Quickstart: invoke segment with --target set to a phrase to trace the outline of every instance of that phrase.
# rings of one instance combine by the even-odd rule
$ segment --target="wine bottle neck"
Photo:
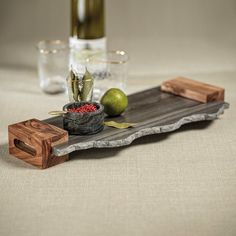
[[[79,39],[96,39],[105,37],[105,21],[104,17],[105,13],[104,4],[104,0],[71,0],[71,35],[72,37],[76,37]]]

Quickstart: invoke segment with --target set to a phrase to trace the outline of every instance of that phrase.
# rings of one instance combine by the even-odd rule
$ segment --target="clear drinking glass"
[[[66,83],[66,78],[68,74],[69,68],[69,48],[68,43],[58,40],[45,40],[39,42],[37,46],[38,52],[38,73],[40,82],[40,86],[45,93],[52,94],[60,93],[65,92],[67,88]]]
[[[92,75],[94,79],[94,85],[93,100],[98,101],[101,97],[108,89],[113,88],[119,88],[122,90],[126,90],[126,85],[128,69],[128,62],[129,56],[123,51],[108,51],[106,52],[101,52],[96,54],[92,56],[87,59],[87,69]]]

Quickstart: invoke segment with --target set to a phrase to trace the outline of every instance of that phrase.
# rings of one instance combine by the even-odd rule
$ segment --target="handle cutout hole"
[[[14,145],[19,149],[22,151],[27,152],[25,153],[29,154],[33,156],[36,156],[36,150],[34,148],[27,144],[22,141],[18,140],[19,139],[14,139]]]

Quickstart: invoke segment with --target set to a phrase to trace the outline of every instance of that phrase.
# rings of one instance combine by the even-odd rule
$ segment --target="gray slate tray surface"
[[[123,129],[117,129],[110,127],[105,127],[103,131],[97,134],[80,136],[70,136],[68,143],[58,145],[53,148],[53,153],[58,156],[64,155],[72,152],[78,150],[93,148],[119,147],[120,146],[129,145],[134,140],[140,137],[148,135],[174,131],[183,125],[188,123],[206,120],[212,120],[217,119],[219,115],[223,113],[225,109],[229,107],[229,104],[224,102],[214,102],[205,104],[170,94],[162,92],[158,86],[144,91],[133,94],[128,97],[129,101],[129,105],[128,108],[122,116],[111,118],[105,120],[111,120],[119,122],[127,122],[138,123],[135,128]],[[50,124],[63,128],[63,117],[54,117],[43,121]]]

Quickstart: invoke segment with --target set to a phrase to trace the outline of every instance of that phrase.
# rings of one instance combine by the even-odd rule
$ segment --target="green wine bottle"
[[[78,62],[78,60],[85,59],[89,55],[96,53],[99,51],[106,51],[105,22],[105,4],[104,0],[71,0],[71,27],[70,46],[73,52],[71,60],[73,65],[74,60]]]

